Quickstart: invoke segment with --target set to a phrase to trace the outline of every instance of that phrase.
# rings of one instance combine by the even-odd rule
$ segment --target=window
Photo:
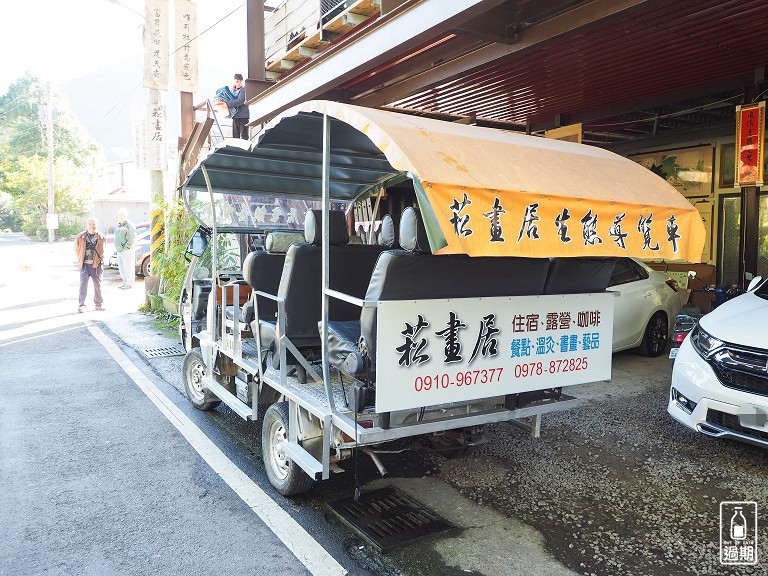
[[[646,270],[631,259],[629,258],[619,258],[616,262],[609,286],[614,286],[648,278],[648,274]]]

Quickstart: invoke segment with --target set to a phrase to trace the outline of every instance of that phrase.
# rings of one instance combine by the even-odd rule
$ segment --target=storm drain
[[[374,545],[382,551],[386,551],[394,547],[406,544],[431,534],[438,533],[453,528],[453,526],[395,488],[386,488],[363,494],[356,503],[352,497],[335,501],[329,504],[332,510],[358,530]]]
[[[175,346],[170,346],[154,348],[148,348],[143,351],[144,355],[149,358],[167,357],[178,356],[182,356],[186,354],[185,350],[178,345],[173,345]]]

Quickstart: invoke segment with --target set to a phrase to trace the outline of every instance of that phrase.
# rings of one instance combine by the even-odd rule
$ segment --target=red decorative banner
[[[765,120],[765,101],[756,105],[744,106],[736,106],[736,146],[735,187],[748,186],[761,186],[763,182],[763,167]]]

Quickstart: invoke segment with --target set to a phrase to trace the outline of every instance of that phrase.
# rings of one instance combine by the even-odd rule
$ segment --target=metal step
[[[249,406],[241,401],[234,395],[210,377],[206,377],[204,382],[206,387],[222,401],[243,419],[252,419],[253,411]]]
[[[298,465],[313,479],[316,480],[321,479],[323,470],[322,464],[313,457],[313,456],[297,443],[291,442],[285,442],[282,446],[283,451],[292,461]]]

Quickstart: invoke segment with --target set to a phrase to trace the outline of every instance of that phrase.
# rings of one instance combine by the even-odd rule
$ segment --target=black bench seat
[[[429,254],[426,234],[417,211],[408,207],[401,217],[400,242],[404,249],[384,252],[378,258],[365,294],[365,300],[370,302],[383,301],[492,297],[597,292],[604,291],[609,283],[614,264],[612,259],[489,257],[471,257],[464,255],[446,255],[438,256]],[[369,362],[370,375],[375,382],[377,308],[367,307],[360,310],[358,320],[329,321],[329,361],[342,372],[360,379],[366,376],[361,346]]]

